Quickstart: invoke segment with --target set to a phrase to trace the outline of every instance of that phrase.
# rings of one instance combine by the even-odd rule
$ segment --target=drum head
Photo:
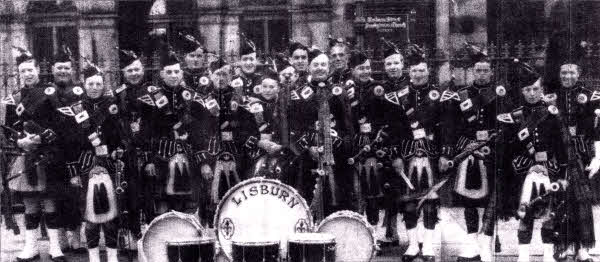
[[[167,243],[179,241],[200,241],[202,239],[202,232],[203,228],[194,216],[187,214],[174,211],[171,211],[155,218],[149,225],[147,230],[142,237],[142,241],[143,255],[145,256],[146,262],[167,262]]]
[[[350,211],[339,211],[332,214],[323,220],[317,228],[317,232],[329,233],[336,237],[336,261],[369,261],[371,260],[375,250],[375,240],[373,236],[373,230],[364,217],[357,213]]]
[[[232,253],[232,240],[253,240],[260,241],[266,239],[275,239],[281,242],[281,258],[287,254],[287,243],[289,235],[298,232],[307,232],[311,230],[313,224],[308,205],[295,189],[276,180],[261,178],[250,179],[236,185],[227,192],[219,204],[215,217],[214,226],[217,231],[217,238],[224,253],[231,259]]]

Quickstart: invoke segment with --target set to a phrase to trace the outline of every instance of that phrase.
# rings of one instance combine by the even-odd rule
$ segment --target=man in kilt
[[[457,261],[492,261],[492,242],[496,220],[497,193],[496,178],[502,167],[503,141],[496,139],[490,142],[491,135],[498,135],[496,116],[506,111],[508,102],[507,92],[503,86],[496,86],[492,81],[493,76],[491,62],[484,51],[475,46],[467,45],[467,49],[473,69],[474,79],[473,84],[455,91],[453,86],[442,94],[441,101],[454,108],[459,115],[459,121],[453,125],[449,126],[457,136],[455,151],[457,154],[463,151],[473,143],[490,143],[472,153],[459,163],[455,163],[457,167],[454,182],[453,194],[454,204],[464,208],[464,212],[467,235],[466,244],[462,246]],[[479,222],[480,218],[478,208],[484,208],[482,234],[478,234],[480,230]]]
[[[19,155],[9,170],[9,174],[17,176],[9,182],[10,189],[22,195],[25,206],[25,245],[17,257],[17,261],[33,261],[39,258],[38,233],[42,215],[42,204],[49,240],[49,254],[52,261],[66,261],[59,243],[59,229],[61,225],[56,200],[67,184],[63,156],[63,141],[64,135],[56,108],[58,104],[57,89],[53,84],[45,84],[40,81],[39,75],[40,69],[37,61],[30,52],[20,48],[20,54],[16,59],[19,77],[23,86],[16,94],[12,94],[2,100],[6,103],[13,106],[7,108],[15,111],[15,116],[7,119],[6,124],[20,133],[11,136],[16,145],[25,154]]]

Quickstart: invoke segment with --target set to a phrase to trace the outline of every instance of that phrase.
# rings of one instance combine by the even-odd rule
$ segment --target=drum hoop
[[[166,241],[167,246],[168,245],[183,244],[195,244],[199,245],[203,244],[214,243],[215,241],[215,239],[214,238],[210,238],[206,239],[202,238],[203,239],[189,240],[170,241]]]
[[[303,234],[318,235],[322,237],[319,239],[313,238],[315,239],[307,239],[309,238],[304,239],[294,238],[295,235],[293,235],[288,239],[288,243],[307,244],[325,244],[336,243],[336,238],[333,234],[327,233],[305,233]]]
[[[284,183],[278,180],[261,177],[254,177],[241,182],[237,184],[231,188],[224,194],[222,199],[219,202],[215,211],[215,215],[213,221],[213,227],[216,232],[216,236],[220,251],[231,261],[233,260],[232,255],[225,252],[222,246],[219,231],[218,233],[219,227],[220,213],[226,201],[223,201],[231,195],[237,190],[242,187],[252,183],[259,183],[266,182],[275,184],[279,186],[282,186],[288,189],[295,195],[300,196],[298,199],[301,205],[306,208],[306,213],[308,220],[307,222],[309,227],[309,230],[314,228],[314,224],[312,215],[309,207],[305,199],[299,193],[295,188]]]
[[[369,232],[372,243],[373,250],[372,251],[371,258],[373,258],[376,252],[377,243],[374,234],[374,228],[368,222],[365,216],[353,211],[347,210],[342,210],[333,213],[328,216],[320,222],[315,232],[320,232],[321,228],[327,223],[333,221],[333,220],[341,217],[348,218],[355,218],[365,226]],[[323,233],[328,233],[327,231]]]
[[[190,222],[192,225],[198,229],[200,236],[202,236],[205,234],[205,230],[202,226],[195,218],[193,215],[180,212],[171,210],[173,211],[171,211],[167,212],[156,217],[152,220],[148,226],[148,230],[151,229],[154,224],[157,223],[163,219],[170,217],[177,217]],[[144,233],[141,238],[140,240],[142,244],[142,250],[141,252],[146,260],[145,245],[147,233]]]
[[[236,240],[232,241],[232,245],[245,246],[265,246],[280,245],[280,241],[251,241],[253,242],[245,241],[234,241]]]
[[[311,240],[305,239],[301,240],[295,239],[297,240],[288,240],[288,243],[303,244],[334,244],[336,243],[335,239],[315,239]]]

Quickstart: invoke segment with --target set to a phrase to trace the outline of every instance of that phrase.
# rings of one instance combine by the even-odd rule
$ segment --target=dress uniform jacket
[[[34,168],[30,164],[38,162],[45,163],[45,182],[42,175],[35,171],[27,172],[20,176],[9,182],[9,187],[15,191],[25,193],[40,193],[55,196],[66,186],[66,179],[64,170],[63,142],[64,144],[64,131],[60,124],[60,118],[56,109],[58,102],[56,87],[50,83],[47,84],[39,83],[31,87],[24,87],[17,93],[9,97],[2,99],[5,101],[10,100],[10,104],[14,105],[15,116],[11,114],[7,120],[7,124],[18,131],[39,134],[42,139],[42,144],[31,154],[26,154],[25,168]],[[42,190],[36,189],[31,189],[37,187],[44,182],[46,186]],[[10,106],[8,110],[13,109]]]
[[[580,162],[579,168],[575,169],[569,169],[569,185],[567,194],[567,198],[570,204],[568,214],[577,214],[569,216],[569,227],[563,235],[567,241],[566,243],[577,244],[581,244],[586,247],[590,247],[595,243],[594,232],[594,224],[591,209],[591,204],[597,204],[600,200],[598,189],[600,189],[600,180],[596,178],[590,181],[586,171],[582,169],[589,161],[593,155],[593,142],[599,140],[597,126],[598,121],[597,116],[594,112],[600,105],[600,91],[590,89],[580,83],[576,83],[572,88],[562,88],[558,90],[556,98],[556,104],[562,114],[561,119],[568,129],[569,137],[569,145],[573,154],[570,157],[569,162],[576,161]]]
[[[93,166],[98,165],[106,167],[110,174],[116,189],[115,178],[115,167],[110,154],[119,147],[124,148],[123,138],[124,134],[120,124],[119,115],[120,111],[114,97],[101,97],[97,99],[91,99],[86,97],[82,101],[82,108],[88,113],[89,118],[81,123],[77,123],[76,128],[71,130],[71,136],[77,137],[80,143],[78,146],[69,149],[78,153],[78,171],[77,175],[82,177],[83,188],[87,190],[88,173]],[[79,208],[86,208],[82,204]]]
[[[310,175],[310,169],[317,168],[316,164],[307,153],[307,149],[312,146],[322,146],[318,140],[321,135],[317,129],[317,125],[319,120],[319,115],[321,96],[327,97],[330,114],[330,128],[336,132],[332,137],[332,147],[335,164],[334,169],[336,184],[339,184],[342,179],[348,179],[347,177],[341,178],[342,173],[337,170],[343,170],[346,165],[345,155],[342,150],[342,138],[346,135],[344,132],[349,129],[344,125],[345,114],[343,97],[341,93],[333,92],[333,88],[324,81],[322,82],[313,81],[291,92],[291,96],[289,112],[290,143],[296,152],[304,152],[301,167],[298,174],[301,177],[297,181],[296,187],[304,197],[311,201],[315,182]],[[329,199],[327,193],[323,199]]]
[[[456,122],[456,112],[441,102],[442,90],[430,84],[419,87],[410,84],[398,90],[387,92],[384,96],[385,100],[393,105],[389,112],[390,117],[386,120],[391,123],[390,140],[392,147],[392,155],[399,157],[407,164],[415,156],[424,156],[430,159],[431,171],[437,174],[437,160],[440,155],[448,157],[453,156],[455,138],[456,136],[449,127]],[[429,176],[418,179],[416,175],[412,176],[411,183],[417,192],[428,188],[435,183],[436,175],[431,173]],[[441,132],[447,129],[451,132]],[[409,167],[406,173],[410,175]],[[406,192],[406,188],[400,190]]]
[[[460,116],[457,123],[448,127],[455,129],[457,139],[455,149],[456,154],[462,152],[468,144],[479,141],[488,141],[491,135],[497,133],[497,124],[496,116],[508,110],[507,105],[506,91],[502,86],[497,87],[491,83],[483,86],[474,84],[455,91],[443,92],[442,100],[454,107]],[[454,198],[455,204],[463,206],[475,206],[484,207],[495,186],[495,178],[497,163],[502,163],[502,159],[496,154],[497,148],[503,144],[492,143],[478,151],[485,151],[482,159],[477,155],[472,155],[466,159],[467,163],[464,169],[461,163],[457,163]]]
[[[499,114],[498,119],[505,129],[506,143],[511,146],[506,148],[505,154],[511,161],[512,170],[507,169],[502,180],[504,193],[503,206],[503,215],[514,214],[519,204],[524,181],[530,168],[535,165],[544,166],[551,181],[563,178],[567,160],[567,151],[562,139],[561,123],[557,117],[558,109],[543,102],[539,102],[535,104],[526,104],[522,107],[513,110],[509,113]],[[540,194],[533,189],[532,198]]]

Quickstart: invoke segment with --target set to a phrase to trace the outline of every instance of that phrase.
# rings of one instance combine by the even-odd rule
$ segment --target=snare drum
[[[374,236],[373,229],[367,221],[365,217],[355,212],[345,210],[336,212],[330,215],[321,222],[317,228],[317,232],[333,234],[336,238],[336,261],[370,261],[373,257],[376,244]]]
[[[232,243],[232,252],[233,262],[279,262],[279,258],[280,248],[279,241],[241,241],[234,240]]]
[[[167,256],[169,262],[213,262],[215,255],[215,238],[203,238],[201,239],[191,240],[171,241],[167,241]]]
[[[336,258],[336,249],[335,236],[331,234],[321,233],[301,233],[290,236],[288,243],[288,262],[304,262],[308,261],[323,262],[335,262]]]
[[[140,259],[142,258],[140,262],[168,262],[167,242],[171,242],[191,240],[198,240],[203,239],[203,229],[198,220],[193,215],[172,211],[156,217],[149,225],[147,230],[142,236],[141,240],[142,248],[138,250]]]
[[[221,248],[228,257],[232,259],[232,240],[247,240],[254,241],[257,236],[271,240],[277,240],[281,245],[280,257],[286,257],[287,251],[288,236],[295,233],[311,232],[312,226],[312,218],[308,205],[295,189],[279,181],[260,177],[246,180],[236,185],[226,193],[218,206],[214,222],[214,227],[217,231],[217,237]]]

